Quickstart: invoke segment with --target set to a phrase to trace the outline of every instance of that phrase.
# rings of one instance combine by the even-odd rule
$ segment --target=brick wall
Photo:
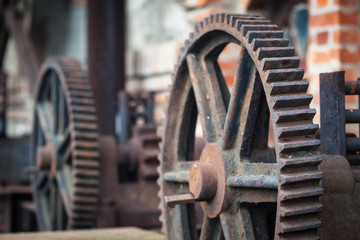
[[[319,109],[319,73],[324,72],[328,72],[340,70],[345,70],[345,80],[356,80],[360,75],[360,46],[359,23],[359,1],[355,0],[308,0],[309,16],[309,28],[308,47],[306,59],[306,63],[307,77],[310,81],[310,92],[314,95],[313,106]],[[348,107],[357,107],[357,97],[347,97],[346,102]],[[319,122],[319,114],[317,114],[316,122]]]

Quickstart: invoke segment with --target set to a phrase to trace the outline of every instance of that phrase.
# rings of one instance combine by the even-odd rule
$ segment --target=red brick
[[[336,5],[345,6],[356,6],[357,4],[357,0],[334,0],[334,4]]]
[[[359,33],[358,29],[355,29],[351,30],[335,30],[333,33],[333,39],[334,43],[340,43],[345,44],[350,43],[354,44],[359,43]]]
[[[356,63],[360,62],[360,53],[359,48],[357,51],[353,52],[350,51],[344,48],[340,50],[340,56],[341,62],[346,63]]]
[[[338,49],[334,49],[323,51],[309,51],[307,60],[311,63],[323,63],[328,62],[332,60],[337,60],[343,63],[359,63],[360,61],[360,50],[353,52],[352,52],[345,48],[342,48]]]
[[[320,7],[326,6],[328,4],[328,0],[317,0],[317,6]]]
[[[309,33],[308,38],[308,45],[310,45],[316,43],[316,36],[314,35],[310,35]]]
[[[232,86],[233,84],[234,79],[236,71],[237,64],[237,60],[234,60],[230,61],[219,61],[219,65],[221,69],[226,82],[228,86]]]
[[[321,32],[317,34],[317,44],[320,45],[326,44],[328,41],[328,32]]]
[[[311,27],[325,26],[339,24],[350,25],[354,25],[355,27],[358,23],[358,13],[359,12],[355,11],[351,13],[347,13],[340,11],[333,11],[333,12],[315,15],[310,16],[310,20],[309,25]]]

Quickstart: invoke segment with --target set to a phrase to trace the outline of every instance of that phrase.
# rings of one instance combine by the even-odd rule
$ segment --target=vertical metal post
[[[345,98],[344,83],[345,79],[344,77],[345,71],[338,71],[340,72],[326,73],[320,73],[320,102],[321,124],[321,154],[337,155],[341,155],[346,156],[345,135]]]
[[[117,92],[125,88],[125,70],[124,63],[125,35],[125,0],[90,0],[88,4],[87,18],[88,24],[88,66],[90,79],[93,89],[96,102],[97,111],[98,129],[99,134],[106,134],[115,135],[115,120],[117,97]]]

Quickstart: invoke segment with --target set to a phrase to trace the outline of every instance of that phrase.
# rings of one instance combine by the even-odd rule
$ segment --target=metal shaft
[[[125,45],[125,15],[124,11],[125,5],[125,1],[121,0],[92,0],[88,2],[88,67],[90,80],[93,88],[97,111],[98,127],[99,134],[115,134],[115,119],[117,96],[118,90],[124,89],[125,85],[124,51]]]

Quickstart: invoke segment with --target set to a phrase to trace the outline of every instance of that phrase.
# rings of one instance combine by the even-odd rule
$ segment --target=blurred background
[[[319,73],[345,69],[345,80],[356,80],[360,75],[360,46],[359,23],[360,1],[356,0],[181,0],[51,0],[0,0],[0,138],[8,140],[2,144],[0,151],[15,145],[25,144],[32,130],[32,121],[34,101],[41,64],[50,56],[71,56],[83,62],[89,70],[90,81],[93,87],[98,114],[99,134],[113,134],[119,130],[115,120],[120,118],[117,105],[118,91],[125,90],[129,93],[154,92],[154,122],[158,127],[163,121],[165,116],[163,109],[166,104],[166,93],[171,82],[171,76],[181,47],[197,22],[214,13],[243,13],[261,15],[270,20],[281,28],[301,59],[301,66],[307,71],[304,78],[310,81],[309,92],[314,95],[312,107],[319,108]],[[18,226],[16,220],[8,220],[19,211],[16,201],[22,202],[19,206],[31,209],[31,190],[26,184],[27,175],[14,166],[16,178],[11,179],[4,172],[10,168],[4,162],[0,166],[2,172],[0,192],[0,232],[22,231],[35,228],[30,226]],[[239,52],[236,46],[230,44],[220,55],[219,62],[228,86],[232,84],[237,59]],[[346,103],[357,107],[358,101],[356,96],[346,96]],[[21,161],[18,166],[28,165],[26,157],[19,157]],[[5,187],[14,183],[17,187],[10,189]],[[314,122],[319,123],[319,113]],[[11,143],[11,139],[17,139],[17,143]],[[27,214],[28,219],[35,217]]]

